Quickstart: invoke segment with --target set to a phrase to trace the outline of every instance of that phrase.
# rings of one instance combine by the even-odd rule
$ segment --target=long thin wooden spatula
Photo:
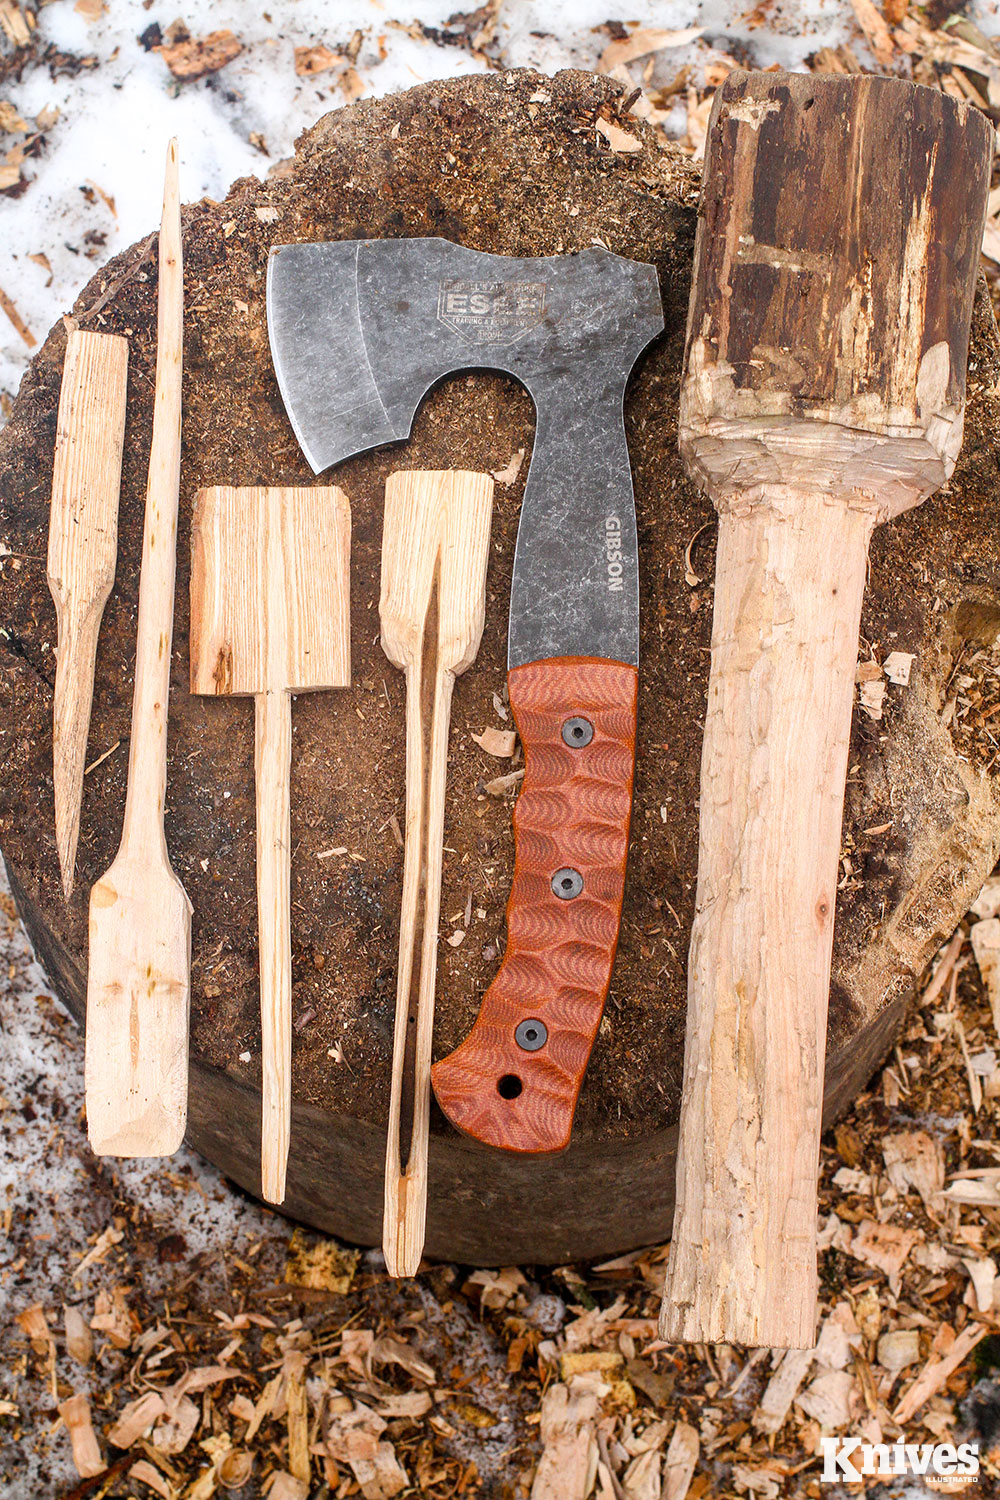
[[[202,490],[196,498],[192,531],[191,614],[191,691],[198,694],[255,696],[257,876],[263,1087],[261,1149],[262,1196],[276,1205],[284,1201],[291,1112],[290,776],[292,723],[290,694],[350,685],[350,511],[346,496],[337,488],[216,488]]]
[[[153,427],[146,498],[127,800],[121,844],[114,863],[91,890],[86,1043],[86,1106],[91,1146],[100,1155],[132,1156],[172,1155],[182,1143],[187,1112],[187,1054],[190,987],[190,902],[168,861],[163,824],[167,768],[167,715],[174,600],[176,537],[179,498],[183,319],[183,282],[176,140],[168,148],[159,252],[157,351]]]
[[[98,636],[104,606],[113,585],[116,567],[119,491],[126,408],[128,342],[122,336],[75,330],[68,336],[57,423],[46,572],[57,614],[57,659],[53,719],[53,789],[58,856],[66,899],[72,894]]]
[[[406,673],[406,828],[392,1078],[385,1179],[383,1247],[390,1276],[414,1276],[421,1260],[425,1232],[431,1055],[443,848],[444,811],[451,701],[454,681],[475,659],[483,630],[493,487],[490,476],[464,471],[392,473],[386,484],[380,606],[382,647],[391,662]]]

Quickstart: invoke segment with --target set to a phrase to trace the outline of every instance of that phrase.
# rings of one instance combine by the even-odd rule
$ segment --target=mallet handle
[[[711,677],[702,757],[698,883],[689,965],[687,1028],[675,1219],[661,1333],[670,1341],[739,1342],[747,1346],[810,1347],[815,1339],[817,1181],[831,951],[859,624],[873,514],[818,495],[776,487],[762,489],[720,517]]]

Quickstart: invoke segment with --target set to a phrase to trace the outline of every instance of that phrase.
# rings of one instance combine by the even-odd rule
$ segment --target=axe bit
[[[278,246],[270,253],[267,294],[271,351],[285,406],[304,453],[316,473],[355,454],[407,437],[420,399],[443,376],[466,369],[499,370],[518,378],[535,401],[536,431],[516,545],[508,637],[509,699],[525,751],[526,775],[514,817],[515,867],[509,903],[507,952],[467,1040],[431,1071],[437,1100],[454,1125],[487,1144],[530,1153],[560,1150],[569,1140],[575,1105],[610,983],[621,915],[635,751],[638,649],[638,564],[635,513],[623,418],[624,390],[635,360],[664,324],[655,269],[595,247],[571,256],[524,259],[485,254],[437,238]]]
[[[692,290],[678,440],[687,467],[720,511],[712,651],[701,774],[699,868],[688,972],[688,1008],[675,1218],[660,1332],[672,1341],[811,1348],[815,1338],[817,1183],[827,1016],[841,830],[863,589],[873,528],[922,502],[950,477],[961,444],[968,338],[990,174],[993,130],[983,114],[937,91],[891,78],[733,72],[715,95]]]

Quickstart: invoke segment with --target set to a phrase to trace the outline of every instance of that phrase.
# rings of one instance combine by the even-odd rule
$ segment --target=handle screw
[[[572,716],[565,721],[562,727],[561,734],[564,743],[571,748],[578,749],[585,747],[592,741],[594,732],[592,723],[586,718],[581,716]]]
[[[547,1028],[541,1020],[535,1019],[527,1019],[518,1024],[515,1030],[515,1040],[520,1048],[528,1052],[533,1052],[541,1049],[547,1041]]]
[[[565,867],[556,871],[551,878],[551,887],[555,895],[562,900],[570,900],[575,898],[583,891],[584,881],[580,872],[570,867]]]

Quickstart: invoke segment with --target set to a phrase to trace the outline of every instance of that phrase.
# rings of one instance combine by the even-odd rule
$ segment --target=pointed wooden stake
[[[493,485],[488,475],[460,472],[401,472],[390,475],[386,485],[380,607],[382,647],[391,662],[405,671],[407,704],[405,849],[390,1112],[386,1162],[383,1247],[390,1276],[414,1276],[421,1260],[425,1231],[431,1050],[435,990],[449,722],[454,680],[474,661],[483,631]]]
[[[103,611],[115,578],[119,492],[126,407],[128,344],[124,337],[73,330],[67,342],[57,423],[46,572],[57,615],[57,659],[53,722],[53,780],[57,845],[65,897],[68,901],[73,887],[98,635]]]
[[[284,1200],[291,1113],[291,1036],[290,831],[291,693],[350,686],[350,508],[339,488],[217,488],[203,490],[196,496],[192,532],[191,613],[191,692],[202,694],[255,696],[257,875],[263,1086],[261,1153],[262,1197],[278,1205]]]
[[[183,1141],[187,1106],[187,1054],[190,987],[190,901],[169,864],[163,826],[167,770],[167,713],[172,637],[180,463],[183,294],[177,142],[171,141],[168,151],[160,240],[156,377],[140,583],[136,661],[126,809],[121,843],[114,863],[92,889],[90,902],[86,1050],[86,1104],[90,1142],[97,1154],[133,1157],[173,1154]]]

